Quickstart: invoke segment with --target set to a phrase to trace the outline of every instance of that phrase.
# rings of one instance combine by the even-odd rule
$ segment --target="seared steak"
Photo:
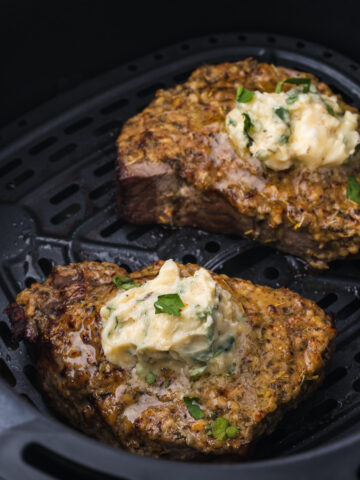
[[[279,80],[302,75],[311,78],[319,93],[333,95],[330,88],[312,75],[247,59],[236,63],[224,63],[213,66],[205,65],[195,70],[186,82],[168,90],[159,90],[150,105],[126,123],[118,139],[118,157],[116,171],[118,187],[118,203],[122,217],[130,222],[142,224],[161,223],[176,226],[193,226],[216,232],[245,235],[305,259],[317,268],[325,268],[329,261],[358,252],[360,243],[360,207],[345,196],[349,175],[359,176],[359,161],[353,161],[336,168],[322,168],[312,171],[296,166],[284,171],[272,171],[256,158],[240,158],[225,133],[224,122],[226,115],[234,106],[236,86],[241,85],[252,91],[273,92]],[[339,103],[344,110],[357,111],[343,103],[340,98]],[[284,84],[284,91],[291,87]]]
[[[228,292],[244,313],[249,328],[234,353],[242,358],[240,372],[236,375],[226,373],[215,375],[206,374],[192,380],[186,379],[166,368],[151,383],[135,376],[132,371],[108,363],[101,347],[102,322],[99,309],[119,291],[113,282],[113,277],[119,275],[128,276],[127,272],[112,263],[83,262],[55,268],[49,278],[42,284],[35,284],[20,293],[17,298],[6,310],[12,322],[15,335],[36,344],[38,355],[38,370],[42,386],[56,411],[77,428],[105,442],[141,454],[185,459],[204,454],[235,454],[241,457],[247,456],[258,438],[271,432],[286,411],[293,408],[318,387],[322,380],[325,366],[332,352],[335,330],[330,319],[316,304],[284,288],[276,290],[266,287],[253,285],[251,282],[212,273],[214,281]],[[210,435],[215,416],[227,419],[233,427],[227,439]],[[156,277],[163,262],[159,261],[148,268],[130,275],[138,284]],[[183,396],[196,397],[205,418],[194,419],[190,414],[184,401]],[[179,264],[181,277],[192,276],[199,266]]]

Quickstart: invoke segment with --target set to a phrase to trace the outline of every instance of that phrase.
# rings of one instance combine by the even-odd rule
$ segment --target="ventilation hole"
[[[25,375],[32,385],[37,389],[39,388],[39,384],[37,371],[35,367],[33,365],[29,364],[23,368],[23,371]]]
[[[272,36],[269,36],[267,39],[268,42],[271,43],[276,43],[276,38]]]
[[[162,55],[164,54],[158,53],[154,55],[154,59],[159,61],[160,60],[161,60],[165,57]]]
[[[238,35],[238,40],[242,42],[248,41],[247,40],[247,36],[245,35]]]
[[[62,159],[70,154],[75,150],[76,150],[77,146],[76,144],[72,143],[73,144],[69,144],[62,148],[57,151],[49,156],[49,161],[54,162],[58,161]]]
[[[129,103],[128,100],[124,99],[121,99],[108,105],[100,110],[101,113],[106,115],[114,112],[122,108],[128,104]]]
[[[124,264],[120,264],[119,266],[124,269],[129,273],[131,273],[132,270],[131,269],[128,265],[123,263]]]
[[[273,280],[279,277],[279,271],[274,267],[268,267],[264,270],[264,274],[265,278],[270,279],[268,280]]]
[[[187,71],[180,74],[176,75],[173,77],[175,82],[177,83],[186,81],[189,77],[191,75],[192,71]]]
[[[324,51],[323,54],[324,57],[326,58],[330,58],[334,55],[332,53],[328,51]]]
[[[21,119],[23,120],[18,121],[18,126],[23,127],[27,126],[28,124],[26,120],[25,119]]]
[[[113,120],[105,124],[94,130],[93,135],[96,136],[100,136],[111,132],[116,129],[117,130],[122,126],[122,122],[118,120]]]
[[[352,69],[353,71],[357,71],[358,70],[358,66],[354,64],[350,64],[349,66],[351,70]]]
[[[13,349],[13,350],[17,348],[18,346],[18,342],[16,342],[13,338],[11,331],[8,325],[3,321],[1,321],[0,324],[0,336],[4,342],[7,347]]]
[[[39,258],[38,263],[42,271],[46,277],[49,276],[52,271],[53,266],[53,262],[52,261],[44,257],[40,259]]]
[[[209,43],[212,44],[216,44],[218,43],[218,39],[215,37],[210,37],[208,40]]]
[[[100,235],[105,238],[106,238],[112,235],[120,229],[123,225],[123,223],[121,219],[119,219],[117,220],[102,230],[100,231]]]
[[[195,264],[196,262],[196,257],[194,255],[190,254],[187,254],[183,256],[182,260],[184,264],[188,263],[192,263]]]
[[[297,48],[301,49],[305,48],[305,46],[304,42],[298,41],[296,44]]]
[[[180,48],[184,51],[186,51],[190,49],[190,46],[187,44],[182,44]]]
[[[79,186],[76,184],[72,184],[67,187],[49,199],[52,204],[57,204],[63,201],[74,194],[79,191]]]
[[[152,229],[152,226],[150,225],[146,225],[148,226],[142,226],[131,232],[127,235],[127,239],[132,242],[136,240]]]
[[[6,187],[9,189],[14,189],[23,183],[34,175],[34,171],[29,169],[25,171],[19,175],[14,179],[7,184]]]
[[[66,208],[53,217],[50,220],[52,224],[57,225],[67,220],[76,214],[80,209],[80,205],[78,204],[72,204]]]
[[[354,358],[356,362],[360,363],[360,353],[357,353]]]
[[[336,294],[332,293],[330,293],[328,294],[320,300],[317,303],[320,308],[325,309],[329,307],[332,304],[336,302],[338,298]]]
[[[322,403],[311,409],[306,415],[306,419],[310,421],[317,421],[328,414],[338,406],[338,402],[336,400],[332,399],[327,399]]]
[[[89,193],[89,198],[92,200],[96,200],[98,199],[109,192],[111,192],[113,189],[113,182],[109,181]]]
[[[25,463],[45,474],[47,478],[53,478],[59,480],[67,480],[71,478],[79,480],[96,480],[100,478],[103,480],[127,480],[126,477],[117,475],[116,477],[88,467],[73,461],[68,458],[58,454],[43,446],[37,443],[27,443],[22,452],[22,457]]]
[[[109,172],[113,170],[114,166],[114,161],[112,160],[108,162],[94,170],[94,175],[98,177],[102,176]]]
[[[355,381],[354,382],[352,386],[353,388],[356,392],[360,392],[360,378]]]
[[[90,117],[86,117],[70,125],[64,129],[64,132],[67,134],[73,134],[79,131],[87,126],[93,122],[93,119]]]
[[[137,94],[138,97],[141,98],[151,95],[152,95],[158,90],[165,87],[166,86],[162,83],[156,83],[158,84],[154,84],[144,89],[140,90]]]
[[[35,155],[43,151],[48,148],[55,143],[56,143],[57,139],[57,137],[53,136],[46,139],[40,143],[32,147],[29,151],[29,152],[31,155]]]
[[[358,299],[354,299],[354,300],[338,312],[337,317],[338,319],[343,320],[345,319],[357,311],[360,307],[360,300]]]
[[[1,357],[0,359],[0,377],[4,379],[11,387],[14,387],[16,384],[16,379],[11,371],[5,362]]]
[[[0,168],[0,177],[2,177],[5,175],[9,173],[16,168],[22,163],[21,159],[17,158],[13,160],[7,163],[7,164]]]
[[[221,270],[225,273],[231,276],[237,276],[239,272],[251,267],[256,264],[260,262],[269,256],[273,254],[273,250],[267,247],[259,246],[246,251],[238,255],[229,261],[224,264],[224,268]]]
[[[30,277],[26,277],[25,282],[24,282],[26,287],[29,288],[32,284],[37,282],[37,280],[32,277],[28,276]]]
[[[327,375],[323,383],[322,387],[326,389],[330,387],[339,381],[346,376],[347,372],[346,368],[344,367],[338,367]]]
[[[134,64],[130,64],[129,66],[128,64],[128,70],[133,72],[138,70],[138,66]]]
[[[211,253],[215,253],[219,251],[220,250],[220,246],[217,242],[213,241],[208,241],[205,246],[205,250]]]

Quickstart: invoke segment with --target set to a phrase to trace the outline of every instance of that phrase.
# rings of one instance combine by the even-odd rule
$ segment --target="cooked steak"
[[[349,176],[360,176],[360,165],[359,161],[351,161],[334,168],[319,168],[312,171],[296,165],[284,171],[271,170],[254,156],[244,157],[238,154],[225,131],[225,117],[234,107],[236,87],[240,85],[252,91],[273,92],[278,82],[289,77],[307,76],[320,94],[332,96],[331,89],[312,75],[247,59],[242,61],[211,66],[205,65],[195,70],[186,82],[171,89],[158,91],[154,100],[139,114],[127,121],[117,141],[118,153],[116,172],[118,187],[118,203],[122,217],[130,222],[142,224],[161,223],[176,226],[193,226],[216,232],[245,235],[305,259],[317,268],[325,268],[330,260],[358,253],[360,242],[360,210],[357,204],[346,197],[346,189]],[[344,111],[356,112],[355,108],[345,105],[338,96],[339,104]],[[284,84],[282,89],[287,90],[292,86]]]
[[[115,264],[107,263],[84,262],[56,267],[44,284],[35,284],[18,295],[16,301],[6,309],[17,337],[36,344],[38,355],[38,370],[43,389],[56,411],[77,428],[107,443],[141,454],[186,459],[203,454],[233,454],[243,457],[249,454],[257,439],[271,432],[286,411],[293,408],[319,386],[332,351],[335,332],[331,319],[314,303],[284,288],[276,290],[239,279],[211,273],[212,281],[226,291],[243,313],[247,327],[233,354],[235,359],[240,359],[238,373],[204,374],[193,379],[185,378],[183,373],[166,368],[149,381],[135,375],[132,370],[111,364],[105,357],[101,342],[102,326],[101,308],[120,291],[113,283],[114,276],[128,276],[127,272]],[[156,277],[163,263],[159,261],[146,269],[130,274],[130,282],[141,284]],[[181,278],[192,276],[200,269],[197,265],[179,265]],[[196,419],[190,414],[184,396],[204,413]],[[231,427],[226,436],[221,430],[224,426],[224,419]],[[218,418],[222,419],[217,425],[214,431],[214,424]]]

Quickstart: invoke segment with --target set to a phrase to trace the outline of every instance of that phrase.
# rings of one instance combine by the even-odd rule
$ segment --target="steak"
[[[35,284],[18,295],[15,302],[7,307],[6,312],[9,316],[16,336],[34,344],[38,357],[37,366],[41,384],[54,409],[74,427],[102,441],[140,454],[185,459],[212,454],[233,454],[241,458],[249,455],[258,438],[271,432],[287,410],[292,409],[319,386],[323,378],[324,370],[333,350],[335,333],[331,318],[314,303],[284,288],[278,289],[255,285],[248,281],[210,272],[217,285],[229,292],[233,300],[241,307],[249,327],[233,353],[242,357],[239,374],[205,374],[196,379],[182,378],[181,374],[165,368],[153,383],[149,384],[130,370],[108,363],[101,346],[102,320],[99,313],[102,306],[118,292],[112,277],[129,275],[123,268],[111,263],[84,262],[55,268],[44,284]],[[209,434],[214,417],[226,418],[238,433],[234,438],[220,439]],[[156,277],[163,262],[160,261],[140,271],[133,273],[129,276],[139,284]],[[196,420],[191,416],[184,401],[184,396],[196,397],[205,417]],[[195,264],[179,265],[181,277],[192,276],[199,267]]]
[[[225,133],[224,121],[227,114],[234,106],[236,87],[241,85],[252,91],[273,92],[278,82],[287,78],[306,75],[321,94],[334,95],[330,88],[310,74],[247,59],[234,63],[224,63],[212,66],[204,65],[194,71],[185,83],[166,90],[159,90],[154,100],[140,113],[127,121],[117,141],[118,153],[116,172],[118,191],[117,201],[122,217],[129,222],[140,224],[160,223],[175,226],[192,226],[215,232],[244,235],[303,258],[316,268],[326,268],[329,261],[358,253],[360,242],[360,207],[346,197],[346,188],[349,175],[360,176],[359,161],[352,161],[335,168],[322,168],[311,171],[300,166],[284,171],[274,171],[267,168],[256,158],[240,158]],[[338,95],[340,106],[345,110],[356,111],[353,107],[346,106]]]

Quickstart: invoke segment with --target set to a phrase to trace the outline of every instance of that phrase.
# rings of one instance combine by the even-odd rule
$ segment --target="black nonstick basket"
[[[105,446],[59,422],[48,409],[40,393],[34,364],[23,343],[14,343],[5,314],[0,319],[0,479],[114,479],[129,480],[152,479],[290,479],[360,479],[360,260],[333,261],[328,271],[311,271],[302,261],[248,240],[189,228],[175,229],[155,225],[135,226],[121,220],[115,207],[114,166],[116,155],[115,140],[124,121],[147,105],[157,89],[183,82],[198,64],[238,60],[250,56],[260,60],[312,72],[342,94],[347,103],[360,107],[360,66],[341,55],[317,45],[291,38],[260,34],[227,34],[200,38],[168,48],[117,69],[53,100],[0,132],[0,305],[3,309],[20,291],[35,281],[42,282],[50,272],[53,265],[86,260],[113,261],[131,271],[141,268],[160,258],[197,263],[211,269],[273,287],[286,286],[315,301],[326,310],[334,313],[338,330],[337,349],[322,387],[296,410],[287,414],[274,433],[259,442],[255,457],[244,463],[218,459],[208,462],[191,463],[145,458]]]

